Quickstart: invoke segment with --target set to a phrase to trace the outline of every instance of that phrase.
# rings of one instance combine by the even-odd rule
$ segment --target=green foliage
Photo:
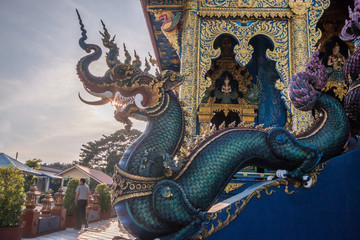
[[[96,187],[99,183],[93,179],[91,177],[90,181],[89,185],[88,183],[90,191],[93,192],[94,192],[94,191]]]
[[[20,170],[15,169],[12,165],[8,167],[0,167],[0,228],[15,227],[19,226],[21,219],[22,211],[22,207],[25,201],[24,186],[24,179],[22,174]]]
[[[64,205],[67,211],[66,210],[66,215],[69,216],[74,216],[76,212],[75,197],[75,191],[77,187],[79,182],[79,178],[73,178],[68,182],[67,187],[65,192]]]
[[[128,134],[124,129],[121,129],[112,134],[108,136],[103,135],[101,139],[82,145],[80,156],[80,160],[74,163],[100,170],[110,175],[114,174],[113,173],[114,166],[118,163],[126,149],[140,136],[141,132],[133,128]]]
[[[106,212],[110,209],[111,205],[111,196],[110,189],[108,185],[104,183],[97,185],[96,190],[98,192],[99,196],[99,203],[102,212]]]
[[[40,159],[33,158],[32,160],[28,160],[25,162],[25,166],[26,165],[34,169],[40,169],[40,163],[43,161]]]
[[[40,169],[40,163],[43,161],[40,159],[33,158],[32,160],[27,160],[25,163],[25,165],[29,166],[31,168],[36,169]],[[28,191],[33,184],[33,183],[37,177],[32,175],[27,175],[23,178],[25,178],[25,184],[24,182],[25,191]]]

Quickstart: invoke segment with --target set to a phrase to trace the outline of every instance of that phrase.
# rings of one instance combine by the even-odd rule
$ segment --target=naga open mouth
[[[136,107],[140,109],[145,109],[147,108],[142,105],[143,97],[143,95],[139,93],[131,97],[126,97],[122,95],[119,91],[117,91],[111,103],[116,109],[115,114],[117,114],[123,112],[128,107],[135,104]]]
[[[110,102],[112,106],[116,107],[116,112],[114,113],[122,112],[129,106],[134,105],[138,108],[141,109],[145,109],[148,107],[143,106],[142,102],[144,98],[142,94],[138,93],[130,97],[123,96],[120,91],[116,91],[114,95],[114,93],[110,91],[106,91],[102,93],[96,93],[91,91],[85,87],[85,90],[90,94],[97,97],[101,97],[102,99],[98,101],[90,102],[85,100],[79,95],[80,100],[87,104],[92,105],[102,105]]]

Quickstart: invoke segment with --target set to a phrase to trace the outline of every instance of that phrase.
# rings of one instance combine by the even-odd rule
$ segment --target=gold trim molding
[[[284,8],[288,7],[288,0],[246,0],[248,1],[242,0],[200,0],[199,3],[199,7],[200,9],[205,8],[254,8]]]
[[[251,8],[245,9],[217,9],[208,8],[204,9],[200,9],[198,14],[202,17],[218,17],[218,18],[222,17],[229,18],[227,17],[238,18],[256,18],[254,19],[261,18],[290,18],[294,15],[293,14],[289,9],[276,9],[278,10],[262,8],[256,9]]]
[[[134,175],[130,174],[126,172],[121,169],[116,165],[114,169],[114,174],[112,188],[112,193],[113,205],[121,201],[137,197],[143,196],[147,196],[152,194],[152,190],[157,183],[165,178],[162,177],[158,178],[151,178]]]

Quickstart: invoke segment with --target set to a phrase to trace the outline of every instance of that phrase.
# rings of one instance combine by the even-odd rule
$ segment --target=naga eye
[[[286,136],[282,134],[278,135],[277,135],[275,139],[277,143],[282,144],[284,144],[287,140]]]
[[[120,81],[124,80],[129,79],[133,72],[129,67],[129,66],[122,64],[117,64],[119,65],[115,66],[113,70],[112,69],[113,76],[116,80],[120,80]]]

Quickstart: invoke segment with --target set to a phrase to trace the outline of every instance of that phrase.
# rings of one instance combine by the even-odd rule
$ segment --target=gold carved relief
[[[225,8],[240,8],[244,7],[263,8],[286,8],[288,5],[287,0],[200,0],[199,3],[199,7],[202,8],[215,8],[213,7],[220,8],[218,7]]]
[[[198,54],[197,56],[198,44],[198,33],[199,19],[196,11],[197,7],[197,1],[190,0],[185,2],[183,16],[181,55],[181,74],[186,78],[180,89],[180,98],[186,105],[182,108],[189,114],[185,117],[186,123],[186,131],[187,135],[184,140],[189,144],[192,140],[192,136],[194,136],[196,132],[196,113],[197,105],[195,97],[197,93],[197,83],[196,79],[198,78],[197,68]]]
[[[342,101],[345,96],[347,92],[347,87],[345,83],[345,81],[330,81],[332,80],[328,81],[326,85],[322,90],[323,91],[328,91],[333,90],[334,93],[336,97],[337,97]]]
[[[238,63],[242,66],[245,66],[251,59],[253,51],[254,51],[252,46],[244,39],[241,39],[238,44],[234,47],[234,52],[236,53],[235,58]]]
[[[308,23],[307,21],[308,27],[308,34],[309,48],[310,56],[316,49],[316,45],[318,41],[321,37],[321,32],[316,26],[320,18],[324,12],[330,5],[330,0],[326,0],[316,1],[313,0],[308,12]]]
[[[321,31],[315,27],[324,10],[330,5],[330,0],[319,1],[311,0],[313,1],[304,2],[296,0],[289,0],[289,5],[294,14],[291,20],[291,39],[292,50],[291,52],[292,56],[291,75],[293,75],[297,72],[304,71],[306,62],[315,50],[315,46],[321,35]],[[290,104],[289,106],[291,110],[289,111],[293,117],[292,122],[292,129],[296,131],[302,130],[307,128],[311,121],[311,114],[308,112],[303,112],[296,109]],[[287,95],[287,85],[282,88],[277,88]]]
[[[236,0],[236,6],[241,8],[242,7],[248,8],[253,7],[256,1],[254,0]]]

